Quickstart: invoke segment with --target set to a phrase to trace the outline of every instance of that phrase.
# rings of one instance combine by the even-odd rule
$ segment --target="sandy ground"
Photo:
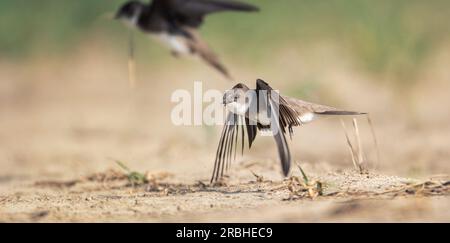
[[[76,181],[43,181],[15,187],[14,193],[8,193],[0,198],[1,212],[1,221],[12,222],[145,222],[327,222],[389,222],[393,221],[416,222],[448,222],[450,214],[446,209],[450,202],[450,181],[435,181],[421,182],[394,177],[371,174],[361,175],[353,171],[326,174],[317,178],[323,182],[322,195],[318,195],[317,187],[295,183],[290,179],[276,182],[261,178],[246,182],[235,182],[231,184],[210,186],[199,182],[194,184],[174,183],[169,180],[156,180],[144,185],[132,185],[122,173],[111,171],[107,173],[93,175]]]
[[[378,136],[381,159],[376,163],[376,153],[371,143],[370,130],[363,119],[359,120],[370,173],[362,174],[354,170],[339,120],[329,119],[296,129],[297,136],[290,143],[294,158],[309,175],[310,185],[302,185],[299,171],[294,167],[292,178],[282,179],[272,139],[259,139],[252,150],[235,162],[224,184],[211,186],[208,182],[221,127],[176,127],[170,124],[170,94],[177,88],[192,90],[192,82],[186,82],[170,71],[157,69],[146,70],[140,67],[138,76],[142,81],[135,90],[130,89],[126,80],[126,65],[118,58],[92,55],[81,52],[80,56],[68,59],[64,62],[47,60],[19,66],[5,63],[1,64],[0,101],[0,222],[224,222],[418,222],[450,222],[450,177],[450,115],[438,108],[449,103],[447,65],[432,65],[422,75],[424,80],[433,80],[433,85],[419,84],[413,92],[414,101],[408,109],[393,92],[364,75],[348,70],[355,70],[341,59],[298,61],[304,65],[301,70],[283,63],[292,53],[282,53],[273,57],[273,63],[294,72],[268,71],[263,66],[253,71],[263,75],[283,92],[291,83],[307,79],[313,73],[329,87],[327,102],[355,110],[370,111]],[[215,81],[205,83],[205,88],[229,88],[229,84],[190,61],[168,59],[169,64],[202,79]],[[132,185],[122,170],[113,161],[120,160],[133,170],[148,175],[150,181],[143,185]],[[240,72],[239,76],[249,80],[248,84],[253,86],[254,74]],[[437,57],[432,63],[450,63],[450,58],[446,55]],[[322,182],[322,190],[318,190],[315,181]],[[405,113],[412,110],[413,115]]]

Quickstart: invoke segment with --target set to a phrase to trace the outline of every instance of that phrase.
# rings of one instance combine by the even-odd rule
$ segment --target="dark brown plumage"
[[[155,35],[162,41],[170,47],[175,57],[184,54],[198,55],[207,63],[229,79],[231,79],[229,72],[214,53],[202,39],[196,30],[203,24],[205,16],[214,13],[229,11],[251,12],[258,11],[257,7],[247,4],[230,0],[154,0],[147,4],[137,1],[130,1],[124,4],[116,14],[116,18],[124,20],[132,26],[136,27],[143,32]]]

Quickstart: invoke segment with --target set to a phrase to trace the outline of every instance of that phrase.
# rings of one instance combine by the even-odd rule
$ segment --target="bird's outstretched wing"
[[[280,120],[280,124],[284,132],[288,127],[291,137],[293,132],[292,127],[300,126],[313,121],[322,116],[351,116],[366,115],[367,113],[358,112],[342,110],[332,107],[308,102],[298,99],[279,95],[278,99],[273,101],[279,106]],[[267,83],[259,79],[257,82],[257,89],[266,90],[273,90]]]
[[[156,6],[161,6],[165,9],[167,14],[171,17],[177,19],[178,23],[184,25],[191,27],[198,28],[202,24],[204,16],[208,14],[225,11],[258,11],[259,9],[252,5],[231,0],[154,0],[153,5]]]
[[[264,80],[258,79],[257,84],[256,92],[260,95],[267,94],[267,99],[259,99],[260,102],[265,102],[265,104],[259,104],[262,105],[267,105],[267,109],[270,114],[271,122],[271,130],[273,134],[277,146],[282,168],[284,176],[287,176],[289,173],[291,165],[291,156],[289,148],[285,136],[285,128],[290,120],[295,120],[295,112],[285,105],[284,99],[269,86]],[[261,92],[263,91],[267,93]]]
[[[300,121],[302,125],[303,124],[311,122],[322,116],[354,116],[365,115],[368,113],[364,113],[351,111],[342,110],[332,107],[308,102],[294,98],[288,97],[283,97],[283,98],[291,109],[293,109],[297,113],[297,117]],[[291,125],[296,126],[295,123]]]
[[[271,114],[271,129],[274,136],[275,141],[277,145],[279,155],[281,163],[284,176],[288,176],[290,171],[291,163],[291,156],[288,144],[285,137],[285,133],[282,126],[280,124],[280,119],[279,115],[281,115],[279,110],[280,106],[270,98],[269,103]]]
[[[212,50],[209,46],[201,37],[198,33],[196,29],[192,28],[186,28],[188,27],[182,29],[187,33],[190,38],[186,39],[188,47],[193,54],[196,54],[202,58],[202,60],[215,69],[223,75],[229,80],[233,79],[227,68],[222,63],[219,58]]]
[[[279,118],[282,133],[286,133],[286,128],[288,128],[292,138],[292,126],[300,126],[301,124],[300,120],[298,119],[298,115],[297,111],[293,109],[290,105],[288,101],[286,101],[284,97],[275,92],[264,80],[258,79],[256,85],[256,90],[259,94],[259,91],[266,91],[268,95],[270,95],[271,99],[274,103],[274,104],[278,106]]]
[[[242,117],[229,111],[226,122],[223,129],[217,150],[216,155],[213,173],[211,179],[211,183],[215,182],[222,178],[230,167],[231,165],[231,161],[236,159],[237,151],[238,150],[239,136],[241,137],[240,141],[241,145],[242,154],[244,153],[245,141],[245,130],[247,131],[248,141],[249,148],[250,148],[256,136],[257,132],[256,125],[250,125],[248,119]]]

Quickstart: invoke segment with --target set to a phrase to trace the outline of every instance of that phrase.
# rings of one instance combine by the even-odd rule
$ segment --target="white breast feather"
[[[240,104],[236,102],[232,102],[232,103],[227,104],[227,108],[229,111],[234,113],[238,115],[245,115],[248,109],[248,106],[246,105]]]
[[[152,35],[156,37],[156,39],[168,47],[172,50],[180,54],[189,54],[190,52],[188,47],[184,41],[179,37],[167,34],[168,33],[164,33],[162,34]]]

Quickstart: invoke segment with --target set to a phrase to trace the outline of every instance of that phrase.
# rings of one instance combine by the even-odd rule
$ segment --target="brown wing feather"
[[[205,62],[225,76],[227,79],[232,80],[232,77],[226,67],[221,63],[219,58],[212,50],[205,41],[203,41],[199,34],[195,29],[191,28],[185,28],[183,30],[190,34],[190,38],[187,38],[187,43],[190,50],[192,54],[196,54],[200,56]]]
[[[332,111],[338,111],[338,109],[333,107],[316,104],[308,102],[302,100],[289,97],[283,97],[287,104],[289,106],[294,110],[296,111],[299,116],[306,115],[304,114],[311,113],[320,113]]]
[[[216,155],[213,172],[210,183],[216,182],[225,176],[226,172],[230,169],[232,160],[233,162],[236,158],[236,154],[238,147],[239,135],[241,135],[242,154],[244,153],[244,149],[245,137],[244,128],[250,129],[253,131],[248,133],[249,145],[253,141],[256,134],[256,130],[255,126],[248,125],[248,123],[240,123],[245,121],[243,118],[235,114],[229,113],[225,124],[223,129],[217,150]]]
[[[202,24],[205,16],[209,14],[218,12],[227,11],[233,11],[250,12],[259,11],[258,7],[248,4],[230,0],[160,0],[154,0],[153,3],[154,6],[161,6],[165,10],[166,14],[174,18],[178,21],[180,25],[184,26],[188,26],[194,28],[199,28]]]
[[[301,117],[308,114],[320,115],[341,116],[346,116],[344,115],[351,116],[363,115],[367,114],[358,112],[342,110],[332,107],[313,103],[307,102],[302,100],[289,97],[283,97],[283,99],[289,107],[297,113],[297,118]]]

